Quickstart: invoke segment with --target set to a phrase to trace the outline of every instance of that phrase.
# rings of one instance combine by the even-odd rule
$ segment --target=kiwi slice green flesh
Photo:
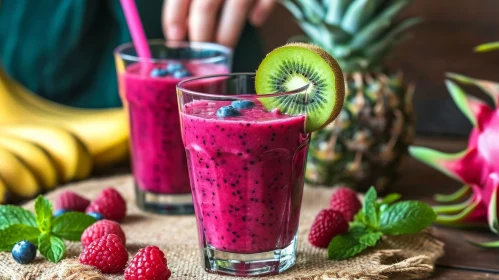
[[[278,108],[280,112],[291,115],[306,114],[306,131],[311,132],[321,129],[337,117],[343,105],[345,88],[343,73],[335,59],[325,51],[314,45],[302,43],[291,43],[275,49],[267,55],[261,63],[256,74],[255,88],[258,95],[290,92],[309,85],[303,93],[288,94],[276,97],[259,98],[268,111]]]

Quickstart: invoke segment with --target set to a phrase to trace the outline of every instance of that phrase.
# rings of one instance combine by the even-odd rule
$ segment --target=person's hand
[[[187,36],[191,41],[201,41],[216,42],[229,47],[234,47],[237,43],[247,20],[252,24],[256,26],[262,25],[266,20],[275,4],[275,0],[165,0],[163,7],[163,17],[162,21],[164,34],[167,39],[174,41],[185,40]]]

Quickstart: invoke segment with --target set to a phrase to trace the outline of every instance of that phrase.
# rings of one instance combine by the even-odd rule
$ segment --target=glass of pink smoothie
[[[124,106],[129,111],[131,159],[136,192],[136,201],[139,207],[144,210],[158,213],[175,214],[190,214],[194,213],[186,158],[181,137],[176,90],[177,83],[189,77],[226,73],[230,70],[232,50],[217,44],[206,43],[168,42],[160,40],[154,40],[149,42],[152,58],[146,59],[138,58],[135,49],[132,44],[126,44],[116,48],[115,57],[118,75],[120,92]]]
[[[295,262],[297,232],[302,198],[304,171],[310,135],[305,132],[305,112],[297,112],[293,115],[283,114],[271,106],[278,100],[284,104],[287,98],[305,102],[306,95],[305,88],[289,92],[258,96],[254,92],[255,74],[238,73],[195,78],[180,82],[177,87],[182,137],[186,152],[200,243],[205,270],[209,272],[237,276],[249,276],[277,274],[291,267]]]

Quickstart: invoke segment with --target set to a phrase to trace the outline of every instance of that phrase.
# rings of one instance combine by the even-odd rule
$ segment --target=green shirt
[[[0,64],[12,77],[39,95],[57,102],[78,107],[99,108],[122,106],[118,95],[113,50],[120,44],[132,41],[118,0],[0,0]],[[233,72],[246,71],[255,71],[263,56],[261,43],[255,29],[247,25],[234,54]],[[146,34],[149,39],[163,38],[161,23],[162,0],[136,0]]]

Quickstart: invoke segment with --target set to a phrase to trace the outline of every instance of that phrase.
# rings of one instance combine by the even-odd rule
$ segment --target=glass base
[[[218,250],[209,245],[203,249],[205,270],[209,272],[223,275],[240,276],[254,276],[273,275],[281,273],[290,268],[295,264],[296,256],[296,235],[295,237],[290,245],[283,249],[266,252],[249,254],[243,254],[227,252]]]
[[[135,183],[136,200],[138,207],[145,211],[161,214],[175,215],[194,214],[194,209],[192,201],[192,197],[191,193],[185,194],[160,194],[147,191],[140,188]]]

